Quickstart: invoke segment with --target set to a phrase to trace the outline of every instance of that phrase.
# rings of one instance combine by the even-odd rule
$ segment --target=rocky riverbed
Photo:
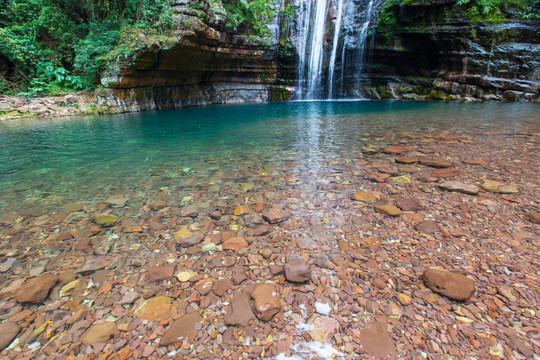
[[[114,184],[101,194],[99,201],[66,203],[61,206],[10,204],[0,219],[0,357],[4,359],[159,359],[167,358],[230,359],[533,359],[540,353],[539,288],[540,189],[539,154],[540,131],[533,122],[522,126],[491,128],[487,125],[452,132],[418,129],[392,134],[375,132],[362,137],[358,148],[340,154],[321,154],[325,167],[314,166],[309,158],[276,163],[263,162],[256,156],[248,157],[237,172],[218,171],[203,177],[168,178],[166,169],[155,169],[153,184]]]

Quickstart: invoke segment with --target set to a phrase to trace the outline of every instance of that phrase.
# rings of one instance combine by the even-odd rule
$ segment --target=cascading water
[[[297,99],[324,99],[354,97],[361,96],[360,84],[363,68],[369,31],[374,22],[375,14],[383,0],[296,0],[297,12],[296,30],[293,39],[299,58],[298,67],[298,80]]]

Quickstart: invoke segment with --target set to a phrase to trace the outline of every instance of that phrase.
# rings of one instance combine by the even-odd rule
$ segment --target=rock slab
[[[428,288],[435,292],[453,299],[462,301],[471,298],[476,290],[475,281],[461,274],[432,268],[425,271],[422,276],[424,282]]]

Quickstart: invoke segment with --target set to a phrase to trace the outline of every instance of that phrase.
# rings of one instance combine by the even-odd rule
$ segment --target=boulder
[[[467,300],[472,297],[476,289],[475,281],[461,274],[432,268],[425,271],[422,276],[424,282],[428,288],[435,292],[456,300]]]

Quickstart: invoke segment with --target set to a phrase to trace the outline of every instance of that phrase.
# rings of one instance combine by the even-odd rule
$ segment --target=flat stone
[[[197,208],[194,206],[190,206],[183,208],[180,214],[181,217],[189,217],[193,218],[197,217],[199,212]]]
[[[160,281],[170,279],[174,276],[174,274],[176,266],[174,265],[167,265],[165,266],[159,266],[151,268],[145,275],[145,280],[151,282],[156,281]]]
[[[171,304],[172,301],[171,298],[164,296],[156,296],[146,300],[138,301],[133,311],[134,315],[139,318],[150,321],[154,321],[160,319],[168,319],[170,315],[172,305]]]
[[[463,193],[471,195],[477,195],[480,190],[479,186],[466,184],[456,181],[446,181],[439,184],[440,188],[445,190]]]
[[[80,273],[84,275],[88,275],[92,273],[93,272],[103,269],[111,264],[111,262],[109,259],[102,257],[98,257],[96,258],[92,258],[88,260],[87,261],[79,271],[79,273]]]
[[[242,291],[236,291],[233,295],[232,300],[226,311],[225,320],[225,325],[236,326],[241,326],[245,327],[249,325],[249,321],[255,317],[255,315],[252,310],[251,303],[251,299],[250,295],[246,292]]]
[[[127,198],[122,195],[114,195],[105,200],[105,203],[109,204],[111,207],[118,208],[124,207],[129,199]]]
[[[282,305],[281,301],[278,295],[277,290],[275,285],[271,283],[258,284],[250,295],[253,300],[252,307],[254,312],[258,319],[265,321],[270,321],[275,315],[281,311]]]
[[[405,147],[397,145],[392,145],[385,147],[383,150],[388,153],[393,154],[401,154],[407,151],[408,149]]]
[[[244,217],[244,221],[247,227],[254,228],[264,224],[264,220],[262,216],[257,214],[250,214],[252,215],[247,215]]]
[[[358,337],[360,345],[371,355],[378,359],[396,359],[397,355],[394,341],[390,336],[387,330],[387,324],[385,320],[381,319],[372,322],[365,325],[360,332]]]
[[[352,197],[352,199],[356,201],[367,202],[371,202],[376,200],[380,198],[380,196],[376,194],[367,193],[361,192],[357,193],[355,193]]]
[[[205,235],[199,232],[193,232],[188,236],[180,238],[175,237],[176,241],[177,244],[185,248],[194,246],[201,243],[204,239]]]
[[[53,274],[47,274],[27,280],[16,292],[15,295],[16,301],[20,303],[24,303],[41,304],[47,297],[51,288],[56,284],[58,280],[58,276]]]
[[[525,214],[525,219],[530,222],[536,224],[540,224],[540,212],[529,212]]]
[[[84,345],[91,346],[98,343],[106,343],[117,331],[116,323],[107,321],[103,323],[94,325],[89,328],[84,334],[81,338],[81,341]]]
[[[420,161],[420,158],[418,157],[399,157],[394,159],[398,163],[409,164],[416,163]]]
[[[140,294],[138,292],[134,291],[129,291],[131,292],[128,292],[120,299],[119,304],[122,305],[126,305],[131,304],[138,300],[140,298]]]
[[[181,317],[174,321],[170,328],[165,332],[160,342],[160,346],[165,346],[184,341],[185,340],[189,341],[191,332],[195,330],[195,325],[203,320],[202,319],[198,312],[192,312]]]
[[[376,205],[375,208],[376,211],[390,216],[396,217],[402,214],[402,212],[399,208],[394,205],[388,204],[384,204],[382,205]]]
[[[263,212],[262,215],[265,220],[271,224],[275,224],[280,223],[289,219],[291,215],[290,211],[278,208],[273,208]]]
[[[248,246],[248,244],[246,240],[242,237],[233,237],[223,242],[222,246],[223,250],[232,250],[236,252],[237,252],[244,248]]]
[[[428,234],[428,235],[436,233],[438,229],[437,224],[433,221],[427,220],[419,223],[415,226],[416,231],[417,231],[424,234]]]
[[[288,256],[287,261],[284,268],[285,272],[285,276],[288,281],[300,283],[310,281],[311,279],[311,267],[308,261],[300,255],[294,254]]]
[[[418,211],[423,209],[422,205],[418,200],[410,198],[406,198],[408,199],[402,199],[398,201],[397,200],[397,205],[401,210],[406,211]]]
[[[461,174],[461,172],[459,170],[455,169],[444,168],[442,169],[437,169],[432,171],[432,176],[439,178],[448,178],[457,176]]]
[[[421,157],[420,162],[423,166],[424,165],[437,168],[448,168],[454,165],[452,162],[447,161],[438,159],[422,158]]]
[[[110,227],[114,225],[118,219],[115,215],[109,214],[99,214],[95,216],[92,219],[94,223],[103,227]]]
[[[307,332],[311,338],[311,340],[325,344],[331,342],[333,335],[339,331],[340,326],[338,321],[331,317],[317,314],[313,314],[308,321],[308,326],[309,324],[312,328]]]
[[[0,324],[0,352],[5,348],[10,345],[13,340],[17,337],[21,330],[20,326],[14,322],[6,322]]]
[[[150,209],[153,211],[157,211],[164,208],[168,206],[168,205],[165,201],[157,200],[159,201],[155,201],[149,204]]]
[[[432,268],[425,271],[422,276],[424,282],[428,288],[435,292],[456,300],[466,300],[472,297],[476,289],[475,281],[461,274]]]
[[[480,185],[482,189],[489,192],[503,194],[515,194],[519,192],[519,188],[515,185],[511,185],[496,181],[484,179],[481,185]]]
[[[374,182],[380,183],[384,183],[391,175],[386,173],[371,173],[373,174],[368,174],[367,177],[370,180]]]
[[[214,282],[212,290],[218,296],[223,296],[233,285],[230,280],[226,279],[221,279],[215,282]]]

